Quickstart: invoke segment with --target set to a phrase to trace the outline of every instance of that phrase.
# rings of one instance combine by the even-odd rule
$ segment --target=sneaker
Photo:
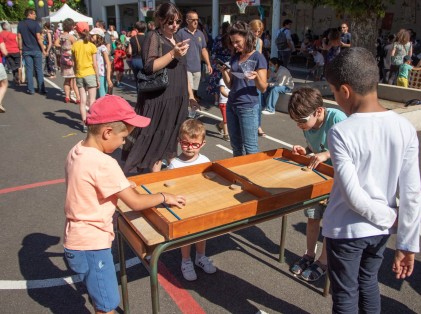
[[[190,260],[186,262],[182,262],[181,266],[181,270],[184,278],[185,279],[188,281],[195,281],[197,278],[196,271],[195,273],[194,266],[191,260]]]
[[[5,113],[6,111],[6,109],[2,106],[4,105],[0,104],[0,113]]]
[[[83,133],[87,133],[88,131],[88,127],[85,125],[83,125],[82,131]]]
[[[35,92],[34,91],[26,90],[26,93],[30,95],[34,95]]]
[[[228,134],[227,135],[223,135],[223,140],[224,140],[228,142],[230,142],[230,138]]]
[[[262,113],[262,114],[267,115],[274,115],[275,113],[275,111],[272,112],[267,110],[263,110]]]
[[[212,260],[211,260],[206,256],[202,256],[199,260],[196,256],[196,259],[195,264],[202,269],[207,273],[210,274],[215,273],[217,269],[216,268],[213,264]]]

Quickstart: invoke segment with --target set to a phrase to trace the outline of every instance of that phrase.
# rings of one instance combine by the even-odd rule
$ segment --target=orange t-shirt
[[[112,218],[116,208],[117,198],[115,194],[129,187],[130,183],[126,177],[115,159],[103,153],[95,148],[82,146],[82,142],[80,142],[72,148],[67,157],[65,169],[66,175],[66,199],[64,208],[66,219],[64,237],[64,247],[73,250],[96,250],[110,248],[114,238],[113,223]]]

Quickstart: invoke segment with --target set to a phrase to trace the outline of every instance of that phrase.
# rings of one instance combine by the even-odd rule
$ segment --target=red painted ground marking
[[[183,287],[181,283],[173,276],[171,272],[167,269],[163,263],[159,262],[159,267],[158,280],[160,284],[166,291],[174,301],[181,311],[182,313],[187,314],[207,314],[203,309],[194,299]]]
[[[174,301],[183,314],[207,314],[203,309],[186,290],[184,290],[181,284],[170,272],[163,263],[159,262],[159,270],[158,279],[160,284],[170,296]],[[4,189],[0,190],[0,195],[23,190],[44,186],[58,184],[66,182],[64,179],[58,179],[56,180],[46,181],[14,187]]]
[[[66,182],[65,181],[65,179],[57,179],[55,180],[47,181],[30,184],[19,186],[9,188],[1,189],[0,191],[0,195],[23,190],[39,187],[44,186],[62,183]]]

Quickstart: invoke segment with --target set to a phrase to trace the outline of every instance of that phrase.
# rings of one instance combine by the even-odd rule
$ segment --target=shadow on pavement
[[[54,257],[64,257],[64,253],[51,253],[46,251],[51,247],[58,244],[61,238],[40,233],[33,233],[26,236],[22,242],[22,247],[18,254],[21,273],[28,282],[27,294],[37,303],[48,309],[53,313],[90,313],[85,304],[85,300],[82,295],[87,293],[80,283],[76,285],[76,289],[70,285],[66,284],[58,287],[42,288],[41,283],[36,287],[29,281],[40,280],[46,280],[52,278],[60,278],[73,275],[73,273],[59,269],[50,259]]]

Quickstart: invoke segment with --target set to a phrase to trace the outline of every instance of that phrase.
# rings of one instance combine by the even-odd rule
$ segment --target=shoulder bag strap
[[[137,35],[138,36],[137,34],[135,37],[135,39],[137,43],[137,55],[140,56],[141,47],[140,46],[138,39]]]

